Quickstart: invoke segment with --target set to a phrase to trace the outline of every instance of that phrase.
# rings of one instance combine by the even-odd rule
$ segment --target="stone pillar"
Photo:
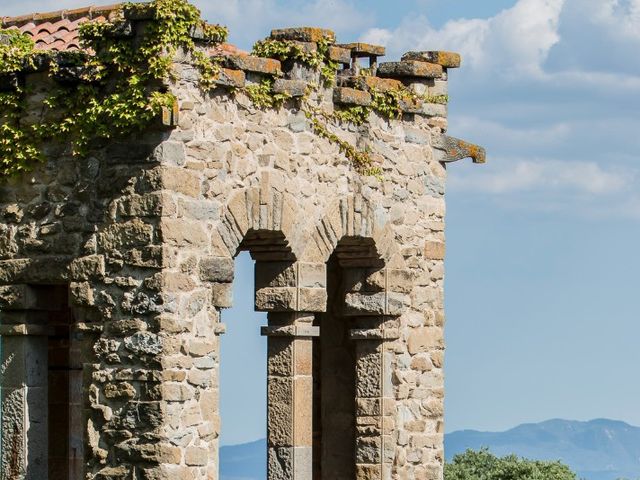
[[[48,479],[48,330],[45,326],[21,323],[12,325],[0,325],[0,334],[2,345],[0,395],[2,400],[1,411],[1,450],[0,479],[5,480],[23,479],[28,480]]]
[[[393,319],[389,317],[381,316],[377,317],[357,317],[353,319],[355,328],[350,331],[350,338],[356,342],[356,443],[355,447],[356,469],[356,479],[361,480],[391,480],[395,441],[392,436],[394,429],[394,396],[391,381],[393,353],[387,349],[388,342],[398,339],[399,335]]]
[[[313,313],[290,312],[284,313],[269,312],[268,317],[268,326],[262,328],[262,334],[268,337],[268,373],[267,414],[268,480],[311,480],[313,475],[312,448],[313,388],[312,367],[312,338],[319,335],[319,328],[313,326],[314,317]]]

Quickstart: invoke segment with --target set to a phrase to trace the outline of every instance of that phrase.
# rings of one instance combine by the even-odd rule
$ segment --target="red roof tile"
[[[29,36],[34,40],[37,49],[44,50],[53,50],[57,51],[76,50],[80,48],[78,34],[79,25],[89,20],[102,21],[113,18],[121,4],[102,6],[97,7],[93,6],[78,9],[57,11],[46,13],[36,13],[14,17],[2,17],[1,27],[5,29],[16,29]]]
[[[41,50],[60,51],[76,50],[80,49],[79,36],[79,25],[90,20],[95,21],[112,20],[122,4],[114,4],[105,6],[92,6],[70,10],[63,10],[46,13],[35,13],[13,17],[2,17],[0,27],[4,29],[17,29],[32,38],[36,44],[36,48]],[[226,43],[209,49],[209,53],[213,55],[228,55],[242,53],[237,47]]]

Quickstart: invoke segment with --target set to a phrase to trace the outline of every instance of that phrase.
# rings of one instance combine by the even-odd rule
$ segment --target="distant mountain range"
[[[556,419],[534,424],[524,424],[504,432],[482,432],[470,430],[458,431],[445,435],[445,454],[449,462],[455,454],[462,453],[469,448],[476,450],[486,446],[494,453],[501,456],[513,453],[526,458],[545,460],[560,460],[571,467],[584,480],[616,480],[620,478],[631,480],[640,480],[640,428],[620,421],[601,419],[584,422]],[[266,444],[265,439],[245,444],[222,447],[220,451],[221,480],[265,480]]]

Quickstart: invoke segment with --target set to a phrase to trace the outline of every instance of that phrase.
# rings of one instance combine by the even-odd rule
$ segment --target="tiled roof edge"
[[[20,16],[6,17],[2,17],[1,22],[1,26],[5,28],[14,26],[19,27],[30,22],[44,22],[65,19],[74,20],[80,18],[86,18],[90,20],[100,16],[107,16],[121,7],[122,3],[99,6],[91,6],[75,9],[68,9],[42,13],[32,13]]]

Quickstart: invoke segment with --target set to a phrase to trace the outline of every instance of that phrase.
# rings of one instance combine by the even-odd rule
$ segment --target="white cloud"
[[[370,12],[364,12],[349,0],[307,0],[296,2],[284,2],[277,0],[190,0],[202,10],[203,17],[210,22],[223,24],[229,27],[231,40],[243,48],[250,48],[254,42],[267,36],[272,28],[295,26],[317,26],[333,29],[354,39],[358,33],[374,24],[374,15]],[[12,0],[2,0],[1,16],[19,15],[34,12],[42,12],[83,7],[95,2],[87,0],[28,0],[24,1]]]
[[[511,72],[540,74],[543,63],[552,47],[559,41],[558,26],[561,11],[565,0],[519,0],[512,8],[506,9],[490,19],[464,19],[448,21],[441,29],[433,28],[426,17],[408,18],[394,31],[372,29],[364,33],[362,37],[363,41],[384,41],[394,55],[398,55],[409,49],[443,49],[459,51],[466,58],[466,63],[478,70],[488,71],[498,68]]]
[[[257,40],[264,38],[272,28],[302,26],[317,26],[332,29],[343,35],[353,35],[373,25],[374,17],[372,13],[364,12],[348,0],[323,0],[303,1],[290,4],[274,0],[191,0],[202,9],[204,18],[212,22],[220,23],[229,27],[232,41],[237,42],[242,48],[248,48]]]
[[[554,123],[550,120],[546,125],[536,127],[527,125],[516,127],[509,126],[499,122],[467,115],[460,115],[451,121],[457,135],[467,136],[480,139],[484,142],[501,146],[501,148],[515,147],[519,152],[526,148],[537,147],[543,144],[547,147],[556,145],[567,140],[571,133],[571,124],[564,122]]]
[[[561,192],[568,195],[577,194],[586,194],[593,196],[619,195],[630,190],[638,178],[638,172],[630,169],[616,168],[604,169],[595,162],[585,161],[573,161],[541,159],[530,159],[506,160],[494,159],[491,168],[479,167],[473,171],[453,172],[449,179],[449,184],[452,189],[479,193],[499,194],[499,195],[535,191],[546,191]]]

